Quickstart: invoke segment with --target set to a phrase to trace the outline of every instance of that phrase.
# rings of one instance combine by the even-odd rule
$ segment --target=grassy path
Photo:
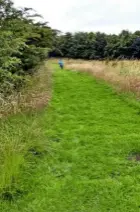
[[[3,211],[18,212],[102,212],[136,212],[140,211],[140,162],[127,159],[131,153],[140,152],[140,117],[138,109],[134,108],[130,106],[112,91],[112,89],[103,83],[95,80],[88,75],[74,72],[61,71],[55,67],[54,80],[54,89],[53,98],[48,109],[41,114],[44,120],[43,129],[50,143],[48,155],[40,162],[30,182],[31,186],[31,191],[22,200],[18,199],[16,202],[9,205],[6,203],[2,205]]]

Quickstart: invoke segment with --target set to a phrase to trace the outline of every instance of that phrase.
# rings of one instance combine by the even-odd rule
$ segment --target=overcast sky
[[[56,29],[58,29],[64,32],[69,31],[73,32],[78,31],[99,31],[109,33],[119,33],[123,29],[127,29],[131,31],[140,30],[140,0],[13,0],[16,6],[24,6],[33,8],[44,17],[45,21],[48,21],[50,26]]]

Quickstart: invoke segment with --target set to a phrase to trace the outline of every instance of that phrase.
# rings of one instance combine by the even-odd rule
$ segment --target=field
[[[20,148],[23,143],[32,142],[33,146],[44,147],[40,151],[33,148],[28,149],[23,157],[18,157],[16,151],[23,153],[23,149],[15,148],[15,155],[19,158],[13,157],[12,161],[18,161],[19,166],[24,164],[20,170],[15,181],[10,182],[11,193],[4,193],[1,199],[0,211],[5,212],[23,212],[27,211],[40,212],[108,212],[135,212],[140,211],[140,163],[140,133],[139,129],[140,123],[140,106],[138,101],[118,92],[111,85],[100,79],[106,79],[100,76],[98,79],[86,73],[80,73],[78,70],[86,71],[86,63],[81,61],[74,62],[70,61],[65,66],[70,70],[60,70],[56,64],[51,65],[53,72],[53,87],[52,98],[47,108],[43,108],[38,111],[27,114],[21,114],[8,118],[3,124],[4,128],[2,136],[5,135],[4,141],[9,140],[10,145],[14,142],[15,144],[20,143]],[[122,74],[119,70],[120,64],[116,66],[109,65],[108,73],[113,73],[110,71],[116,69],[117,76],[122,77],[131,76],[138,79],[138,73],[128,71],[127,74]],[[94,62],[92,72],[95,76],[95,64],[99,67],[107,67],[107,64],[99,62]],[[11,161],[9,165],[5,166],[8,169],[11,165]],[[83,69],[79,66],[83,62]],[[93,62],[87,63],[91,65]],[[13,173],[17,173],[15,169]],[[114,83],[114,81],[109,82]]]
[[[110,83],[115,86],[115,88],[119,91],[131,92],[136,94],[138,97],[140,94],[140,61],[114,61],[94,61],[74,60],[67,60],[65,61],[66,65],[66,68],[71,70],[78,70],[90,73],[96,77],[97,78],[102,79]]]

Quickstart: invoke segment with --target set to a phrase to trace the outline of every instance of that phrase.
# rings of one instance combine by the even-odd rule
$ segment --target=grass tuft
[[[40,113],[43,111],[47,104],[50,97],[51,86],[50,82],[51,82],[50,70],[49,70],[47,65],[43,65],[40,69],[37,74],[30,79],[30,83],[24,90],[20,95],[20,99],[14,99],[14,94],[12,98],[15,100],[14,109],[12,108],[13,103],[11,100],[5,104],[1,108],[0,112],[2,116],[9,116],[0,120],[0,183],[0,197],[9,200],[13,200],[17,194],[21,194],[23,189],[22,180],[26,174],[26,170],[30,172],[28,166],[31,170],[35,159],[35,157],[40,157],[48,151],[48,143],[42,127],[44,124]]]

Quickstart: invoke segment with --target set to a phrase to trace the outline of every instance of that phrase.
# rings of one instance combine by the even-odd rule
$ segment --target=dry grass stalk
[[[66,65],[66,68],[70,70],[80,71],[87,72],[92,74],[96,77],[100,79],[102,79],[116,86],[117,89],[121,91],[133,92],[140,96],[140,61],[114,61],[108,62],[102,61],[104,62],[98,61],[93,61],[73,60],[67,60],[65,61]]]
[[[15,114],[24,111],[39,109],[43,107],[47,104],[51,94],[51,71],[47,64],[46,63],[40,67],[37,73],[33,76],[28,77],[28,80],[29,82],[26,88],[24,88],[21,92],[17,93],[13,92],[14,93],[6,98],[4,98],[1,94],[0,99],[0,118],[1,118],[10,114]]]

